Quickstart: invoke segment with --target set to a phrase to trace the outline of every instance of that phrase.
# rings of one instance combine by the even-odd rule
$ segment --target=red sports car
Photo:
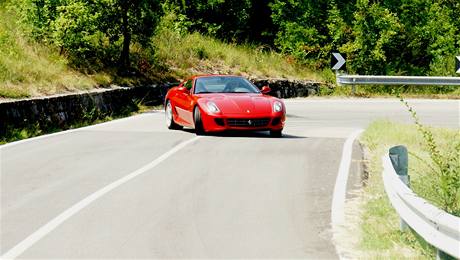
[[[183,127],[188,127],[195,128],[196,135],[201,135],[210,132],[217,132],[227,130],[269,130],[272,137],[281,137],[285,121],[285,116],[286,112],[284,103],[278,98],[266,95],[270,90],[269,86],[264,86],[261,91],[253,84],[248,80],[243,77],[226,75],[203,75],[201,76],[195,76],[183,82],[178,86],[170,89],[165,98],[165,110],[167,127],[170,129],[180,129]]]

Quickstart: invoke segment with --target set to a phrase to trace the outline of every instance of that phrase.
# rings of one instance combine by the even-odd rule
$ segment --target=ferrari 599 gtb
[[[194,128],[197,135],[202,135],[206,133],[230,130],[260,131],[265,130],[270,131],[270,135],[274,137],[281,137],[285,121],[286,110],[283,102],[278,98],[266,95],[271,89],[267,86],[263,87],[261,91],[252,83],[244,77],[225,75],[203,75],[201,76],[195,76],[182,82],[179,86],[174,87],[169,90],[165,98],[165,106],[166,124],[169,129],[180,129],[184,127]]]

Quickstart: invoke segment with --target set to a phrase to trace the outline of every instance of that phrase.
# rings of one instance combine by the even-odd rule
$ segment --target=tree
[[[40,0],[24,0],[29,7],[26,14],[36,27],[36,39],[49,39],[61,49],[61,54],[69,55],[72,62],[77,66],[95,68],[110,65],[117,63],[122,72],[130,69],[130,46],[134,41],[144,46],[148,44],[148,40],[154,32],[156,23],[161,16],[159,0]],[[115,51],[119,53],[117,61],[113,58]]]
[[[189,28],[190,30],[199,32],[226,40],[235,41],[233,42],[243,41],[249,37],[252,33],[249,27],[252,4],[255,0],[168,0],[167,3],[180,7],[181,14],[183,14],[192,22]]]
[[[273,22],[278,31],[275,40],[275,45],[284,53],[293,55],[302,61],[321,58],[325,55],[322,52],[322,46],[327,42],[327,29],[326,25],[328,1],[298,1],[290,0],[286,1],[280,0],[275,0],[271,5]]]
[[[159,2],[150,0],[117,0],[115,3],[116,9],[121,11],[114,17],[119,17],[118,21],[120,28],[120,32],[123,37],[123,41],[120,59],[120,67],[124,70],[130,68],[129,50],[132,38],[134,36],[136,41],[144,45],[148,42],[148,40],[155,30],[155,26],[158,20],[159,16],[158,14],[160,9]]]
[[[363,74],[380,74],[385,75],[392,64],[392,61],[388,59],[387,55],[393,53],[397,53],[398,46],[394,44],[403,33],[403,28],[397,16],[389,10],[377,3],[371,3],[367,0],[359,0],[357,4],[353,25],[353,33],[354,39],[346,44],[342,49],[347,52],[352,61],[352,68],[357,72]]]

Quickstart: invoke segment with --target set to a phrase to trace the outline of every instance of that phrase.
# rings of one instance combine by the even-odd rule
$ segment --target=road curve
[[[338,258],[331,240],[330,214],[334,186],[339,165],[344,138],[357,129],[364,128],[375,118],[388,118],[408,123],[411,119],[397,100],[317,99],[286,100],[288,119],[284,139],[269,138],[266,133],[232,134],[206,136],[189,143],[154,166],[96,199],[58,225],[28,247],[19,256],[23,258],[247,258]],[[163,112],[152,112],[129,118],[52,136],[0,147],[1,181],[1,255],[6,253],[56,217],[100,189],[143,168],[178,145],[195,137],[192,131],[169,131],[164,127]],[[410,100],[424,123],[455,128],[459,126],[459,101]]]

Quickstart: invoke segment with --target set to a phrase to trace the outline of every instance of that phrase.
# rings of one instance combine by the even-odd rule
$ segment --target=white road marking
[[[135,171],[121,178],[98,190],[69,208],[40,228],[0,257],[0,259],[14,259],[23,253],[37,242],[55,229],[68,219],[83,209],[102,196],[123,184],[140,175],[155,167],[162,162],[175,153],[179,151],[189,144],[194,142],[201,137],[198,136],[181,143],[177,145],[159,157]]]
[[[343,147],[342,155],[337,177],[334,189],[331,210],[331,220],[333,233],[337,232],[337,227],[344,222],[344,208],[346,197],[346,190],[351,162],[352,158],[352,152],[353,144],[356,138],[364,131],[362,128],[351,133],[346,140]],[[336,245],[336,250],[338,255],[340,259],[344,259],[339,250]]]
[[[332,226],[342,223],[344,219],[344,207],[346,196],[346,190],[351,162],[352,156],[352,149],[354,140],[365,130],[359,129],[350,134],[346,140],[343,147],[342,155],[338,173],[335,184],[333,195],[331,213]]]

